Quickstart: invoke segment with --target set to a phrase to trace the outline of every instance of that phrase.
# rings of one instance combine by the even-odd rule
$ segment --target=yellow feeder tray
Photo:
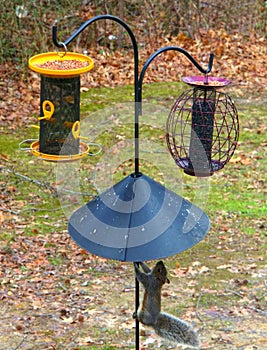
[[[39,54],[30,58],[28,64],[30,69],[36,72],[46,76],[56,77],[60,77],[64,78],[77,76],[93,69],[94,65],[94,61],[89,57],[85,55],[77,53],[71,52],[65,52],[61,53],[57,52],[48,52],[46,53]],[[51,68],[54,63],[61,64],[63,65],[60,69],[53,69]],[[78,62],[83,65],[74,69],[71,63],[76,63],[74,62]]]
[[[33,155],[41,158],[47,161],[56,162],[68,162],[77,160],[82,158],[88,155],[89,151],[89,145],[85,143],[81,142],[79,146],[80,152],[81,153],[75,154],[64,155],[46,154],[39,151],[39,141],[36,141],[31,144],[30,148]]]

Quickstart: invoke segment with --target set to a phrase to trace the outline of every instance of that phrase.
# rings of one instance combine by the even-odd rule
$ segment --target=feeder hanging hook
[[[60,45],[59,47],[62,47],[64,48],[64,52],[60,52],[58,49],[58,46],[56,49],[57,52],[59,57],[62,58],[66,55],[67,51],[67,47],[65,43],[63,42],[59,42],[59,46]]]

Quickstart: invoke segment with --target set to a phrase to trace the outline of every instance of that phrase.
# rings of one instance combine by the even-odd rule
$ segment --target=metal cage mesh
[[[43,76],[41,76],[41,90],[40,113],[41,118],[44,114],[42,107],[43,102],[47,100],[53,103],[55,110],[50,120],[44,119],[40,121],[40,152],[47,154],[53,154],[57,155],[62,154],[75,154],[79,153],[79,138],[74,138],[71,132],[74,122],[80,119],[80,76],[69,78],[54,78]]]
[[[237,110],[229,96],[215,89],[195,88],[186,91],[177,99],[170,112],[167,120],[166,129],[166,139],[168,148],[177,165],[182,168],[187,174],[201,176],[208,176],[223,168],[226,163],[231,159],[236,147],[239,134],[239,127]]]

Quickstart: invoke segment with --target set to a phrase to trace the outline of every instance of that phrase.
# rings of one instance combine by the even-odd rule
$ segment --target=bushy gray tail
[[[193,347],[194,348],[198,348],[200,344],[198,337],[196,333],[190,325],[183,321],[173,316],[166,313],[160,313],[156,323],[152,326],[157,334],[162,337],[171,341]]]

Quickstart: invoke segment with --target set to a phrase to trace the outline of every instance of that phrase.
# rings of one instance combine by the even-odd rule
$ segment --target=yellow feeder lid
[[[39,54],[30,58],[28,64],[30,69],[36,72],[46,76],[59,77],[70,77],[77,76],[81,74],[89,71],[93,69],[94,65],[94,61],[88,56],[82,54],[71,52],[65,52],[61,53],[57,52],[48,52],[46,53]]]

